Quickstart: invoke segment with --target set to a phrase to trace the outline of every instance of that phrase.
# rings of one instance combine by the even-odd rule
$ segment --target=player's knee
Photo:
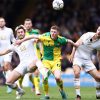
[[[80,72],[78,71],[74,71],[74,76],[77,78],[81,77],[80,76]]]
[[[14,89],[18,86],[15,84],[14,84],[6,82],[6,85],[13,89]]]
[[[96,89],[99,90],[100,90],[100,85],[96,85]]]
[[[96,81],[99,82],[100,82],[100,75],[96,75],[95,78]]]
[[[6,83],[9,84],[14,84],[14,81],[9,78],[7,78]]]
[[[48,83],[48,79],[43,79],[43,84],[47,84]]]
[[[3,69],[4,67],[4,71],[8,71],[9,70],[8,67],[4,66]]]
[[[4,66],[5,70],[8,71],[6,70],[11,70],[11,66],[10,63],[5,63]]]
[[[34,76],[39,76],[39,71],[37,69],[34,73]]]
[[[61,81],[61,78],[59,77],[55,77],[55,78],[57,82]]]

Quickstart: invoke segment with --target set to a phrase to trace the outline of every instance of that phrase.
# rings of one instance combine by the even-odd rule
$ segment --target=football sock
[[[81,96],[80,95],[80,79],[79,78],[75,78],[74,81],[74,83],[76,94],[77,95]]]

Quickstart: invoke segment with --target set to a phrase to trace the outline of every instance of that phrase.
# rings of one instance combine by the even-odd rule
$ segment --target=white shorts
[[[73,66],[75,65],[79,65],[77,66],[81,67],[87,72],[96,68],[92,61],[88,59],[84,59],[77,57],[75,58],[74,58],[73,62]]]
[[[1,56],[0,57],[0,66],[2,67],[4,64],[4,62],[11,62],[12,58],[12,53],[8,53],[8,54]]]
[[[23,61],[25,62],[20,62],[19,64],[14,70],[21,74],[22,76],[29,72],[30,72],[30,70],[29,66],[32,62],[32,58],[31,60]],[[35,66],[34,64],[33,66]]]

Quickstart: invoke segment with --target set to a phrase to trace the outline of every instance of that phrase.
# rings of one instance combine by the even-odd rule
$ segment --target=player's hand
[[[17,40],[12,44],[16,45],[20,45],[22,42],[22,40]]]
[[[68,61],[69,59],[69,63],[70,61],[72,64],[74,56],[71,54],[69,57]]]
[[[37,43],[38,43],[39,40],[38,39],[34,39],[34,42]]]

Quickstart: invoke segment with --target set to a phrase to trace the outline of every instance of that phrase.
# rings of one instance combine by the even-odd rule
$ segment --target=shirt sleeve
[[[39,35],[39,39],[40,41],[44,41],[46,39],[44,35]]]
[[[9,46],[8,49],[12,51],[15,51],[14,47],[15,47],[13,44]]]
[[[64,37],[59,36],[59,38],[58,38],[60,43],[62,44],[60,45],[66,45],[66,44],[68,41],[69,40]]]
[[[13,42],[15,42],[15,39],[12,28],[10,31],[11,31],[11,42],[15,43]]]
[[[62,43],[65,45],[68,41],[69,40],[64,37],[62,37]]]

